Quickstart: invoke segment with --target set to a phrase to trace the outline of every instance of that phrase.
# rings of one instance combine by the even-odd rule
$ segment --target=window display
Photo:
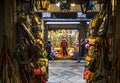
[[[64,38],[67,42],[68,44],[67,52],[68,50],[68,53],[69,57],[72,53],[70,52],[79,51],[79,41],[78,37],[79,35],[79,31],[77,30],[70,30],[62,29],[60,30],[49,30],[48,33],[48,40],[50,40],[52,44],[52,47],[56,50],[58,51],[58,57],[63,55],[61,55],[62,53],[61,46],[61,42]]]

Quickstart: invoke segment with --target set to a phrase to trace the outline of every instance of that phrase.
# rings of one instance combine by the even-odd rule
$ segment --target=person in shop
[[[53,45],[51,48],[51,52],[50,57],[54,63],[55,51]]]
[[[84,56],[84,55],[88,53],[88,49],[86,47],[86,43],[84,39],[81,40],[80,52],[77,62],[77,63],[81,63],[80,62]]]
[[[48,60],[51,60],[51,56],[50,58],[52,51],[51,46],[52,46],[50,41],[48,40],[46,45],[46,49],[48,56]]]
[[[90,48],[89,39],[87,37],[85,40],[85,46],[84,57],[87,53],[88,55],[88,51]]]
[[[53,55],[51,42],[48,40],[47,42],[46,49],[48,56],[48,60],[50,60],[54,61],[54,56]]]
[[[61,45],[63,57],[68,57],[68,51],[67,53],[68,44],[66,40],[64,38],[61,42]]]

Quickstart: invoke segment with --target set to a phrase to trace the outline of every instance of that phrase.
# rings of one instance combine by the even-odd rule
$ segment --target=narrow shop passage
[[[86,83],[84,79],[83,78],[83,74],[85,63],[84,59],[83,61],[82,59],[81,63],[76,63],[76,61],[74,60],[55,60],[54,62],[50,61],[49,62],[49,77],[47,83]]]

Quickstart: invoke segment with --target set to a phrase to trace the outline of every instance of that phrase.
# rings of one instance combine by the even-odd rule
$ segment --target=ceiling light
[[[89,24],[89,22],[85,22],[88,24]]]
[[[71,3],[71,5],[73,8],[76,4],[75,3]]]
[[[48,22],[45,24],[80,24],[80,22]]]
[[[60,7],[60,2],[57,2],[56,5],[58,7]]]

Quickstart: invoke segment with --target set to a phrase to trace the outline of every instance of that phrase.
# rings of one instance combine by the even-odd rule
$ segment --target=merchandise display
[[[47,80],[48,76],[48,71],[47,73],[48,67],[48,66],[44,64],[48,64],[47,57],[48,56],[46,50],[44,50],[43,35],[43,27],[40,25],[42,25],[42,21],[36,14],[35,15],[33,11],[32,13],[26,15],[25,12],[22,12],[22,13],[18,15],[17,25],[16,28],[17,33],[18,31],[17,36],[17,42],[16,42],[18,46],[17,46],[15,54],[15,57],[20,64],[18,65],[21,66],[22,70],[20,70],[20,77],[21,81],[26,83],[28,81],[32,81],[36,80],[35,81],[34,83],[38,83],[39,81],[39,83],[43,81],[45,82]],[[29,69],[28,67],[30,67],[30,71]],[[28,76],[29,74],[29,78]],[[37,79],[38,78],[40,79]]]
[[[103,5],[102,8],[102,10],[90,21],[89,28],[89,40],[90,48],[88,52],[88,53],[85,58],[87,62],[87,67],[91,73],[90,75],[89,73],[89,78],[87,79],[88,83],[95,82],[102,80],[105,78],[107,79],[105,83],[109,83],[109,75],[111,68],[112,65],[110,60],[109,57],[111,54],[111,48],[112,42],[111,44],[112,35],[111,37],[112,31],[112,27],[111,23],[112,19],[111,20],[112,14],[112,9],[111,2],[110,0],[106,0]],[[107,72],[104,72],[105,71]]]
[[[56,82],[62,83],[79,82],[83,83],[83,81],[87,83],[120,83],[119,75],[120,71],[120,35],[119,31],[120,31],[119,23],[120,17],[119,13],[120,5],[120,0],[1,0],[1,5],[0,11],[1,15],[0,24],[0,48],[1,52],[0,57],[0,83],[49,83]],[[83,70],[83,65],[85,67]],[[76,76],[79,75],[81,76]]]

